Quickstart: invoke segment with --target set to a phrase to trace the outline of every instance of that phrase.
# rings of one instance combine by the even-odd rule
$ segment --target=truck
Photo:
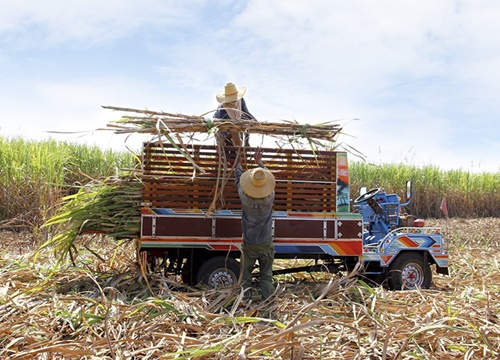
[[[360,276],[393,289],[429,288],[432,282],[432,265],[439,274],[447,274],[449,258],[447,244],[441,230],[435,227],[425,227],[422,221],[405,212],[413,197],[412,183],[408,180],[404,203],[397,194],[389,194],[378,188],[363,193],[352,202],[350,198],[350,182],[347,151],[289,148],[263,148],[263,163],[274,174],[276,181],[272,233],[276,259],[301,259],[305,265],[274,270],[274,275],[305,271],[348,272],[362,265]],[[202,285],[213,288],[238,284],[242,240],[241,221],[241,206],[234,180],[233,161],[235,155],[241,156],[243,170],[256,166],[250,160],[255,149],[223,147],[209,144],[192,144],[188,146],[159,141],[144,143],[141,162],[142,180],[141,226],[137,244],[140,260],[153,271],[161,271],[167,276],[176,276],[189,285]]]

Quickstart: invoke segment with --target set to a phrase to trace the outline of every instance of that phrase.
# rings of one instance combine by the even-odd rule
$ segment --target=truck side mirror
[[[405,203],[409,203],[411,201],[413,194],[413,190],[412,181],[410,180],[409,179],[406,183],[406,194]]]

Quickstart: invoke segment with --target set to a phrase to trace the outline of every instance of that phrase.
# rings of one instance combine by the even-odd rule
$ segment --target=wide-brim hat
[[[272,194],[275,188],[275,179],[273,174],[269,170],[259,167],[257,168],[251,169],[244,172],[241,176],[240,181],[240,185],[244,193],[251,197],[256,198],[264,198]]]
[[[234,83],[230,82],[225,85],[224,90],[225,91],[219,92],[216,96],[217,100],[219,103],[223,103],[232,102],[240,99],[244,96],[246,92],[246,88],[242,86],[239,90]]]

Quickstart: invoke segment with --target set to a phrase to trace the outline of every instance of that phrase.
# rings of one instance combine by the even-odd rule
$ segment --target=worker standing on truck
[[[272,272],[274,257],[274,248],[272,236],[272,217],[275,192],[275,177],[262,163],[262,149],[255,151],[255,161],[258,167],[243,172],[239,156],[237,161],[235,179],[242,206],[242,231],[243,235],[242,250],[242,274],[240,283],[245,291],[247,297],[250,297],[252,282],[251,274],[255,263],[259,261],[261,298],[264,300],[271,296],[274,291]]]
[[[214,118],[221,119],[233,120],[236,122],[242,120],[250,120],[255,119],[248,109],[244,98],[243,98],[246,92],[246,88],[242,86],[239,90],[234,83],[230,82],[225,85],[224,90],[216,95],[216,99],[220,104],[214,115]],[[242,143],[242,139],[238,132],[219,132],[225,142],[225,146],[235,146],[239,147]],[[249,147],[249,138],[248,134],[244,134],[243,137],[245,146]]]

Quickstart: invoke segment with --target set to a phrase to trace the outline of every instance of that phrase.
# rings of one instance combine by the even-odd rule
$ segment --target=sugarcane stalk
[[[141,133],[149,133],[159,135],[165,135],[173,133],[207,133],[215,129],[219,131],[234,131],[275,136],[286,136],[298,138],[324,140],[334,142],[336,136],[341,132],[342,128],[338,123],[333,122],[325,122],[321,124],[314,125],[308,124],[300,124],[295,121],[289,121],[285,120],[278,122],[273,122],[242,119],[237,121],[230,121],[226,119],[219,119],[194,115],[174,114],[161,111],[144,110],[138,109],[109,106],[103,106],[103,108],[113,110],[146,115],[147,116],[140,116],[127,114],[122,116],[121,120],[119,120],[108,123],[108,127],[113,130],[118,134]]]

